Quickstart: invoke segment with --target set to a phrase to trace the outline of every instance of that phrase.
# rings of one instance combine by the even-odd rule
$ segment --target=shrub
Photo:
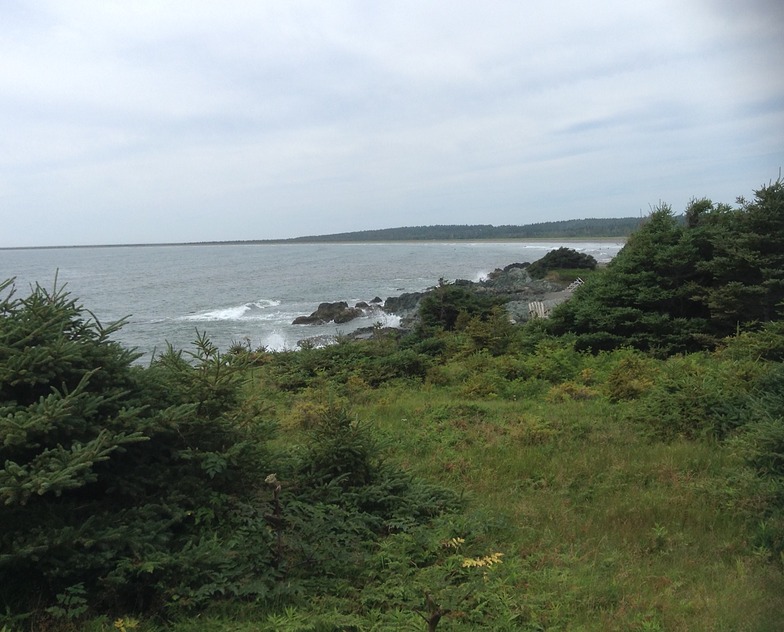
[[[617,352],[613,355],[623,354],[618,362],[608,375],[606,382],[606,390],[611,401],[616,401],[637,399],[653,387],[657,373],[654,360],[640,353],[629,350]]]
[[[557,403],[572,400],[584,400],[593,399],[599,396],[599,392],[591,387],[571,381],[567,381],[557,385],[552,386],[545,397],[546,401],[550,403]]]
[[[784,361],[784,320],[768,322],[757,331],[745,331],[724,341],[724,347],[720,352],[720,357],[732,359],[766,360],[780,362]]]
[[[329,404],[319,401],[315,401],[308,397],[308,398],[296,401],[289,412],[288,419],[293,426],[298,429],[309,430],[315,427],[323,416],[329,411]]]
[[[649,424],[660,435],[666,437],[682,436],[690,438],[705,434],[720,438],[726,437],[729,433],[747,422],[750,396],[758,381],[769,368],[754,362],[717,362],[712,354],[693,354],[689,356],[671,358],[662,367],[662,372],[653,386],[635,409],[634,417]]]
[[[434,517],[456,510],[460,505],[456,494],[437,486],[427,484],[386,462],[384,445],[373,434],[369,426],[354,419],[348,409],[336,406],[330,408],[309,432],[305,445],[297,453],[294,466],[282,479],[280,535],[282,539],[281,566],[289,579],[293,577],[333,594],[357,582],[369,556],[384,536],[426,525]]]
[[[752,505],[756,509],[750,518],[756,526],[758,543],[768,549],[784,563],[784,412],[784,368],[778,364],[771,372],[759,380],[749,407],[749,421],[733,442],[755,476],[744,491],[747,496],[754,498]]]
[[[465,327],[465,332],[471,339],[475,349],[484,349],[495,355],[501,355],[505,353],[511,342],[515,331],[515,327],[510,320],[506,309],[496,305],[484,319],[478,316],[469,319]]]
[[[562,247],[549,252],[543,257],[530,265],[527,269],[532,278],[543,278],[550,270],[559,269],[587,269],[592,270],[596,268],[597,262],[595,258],[590,255],[565,247]]]
[[[18,613],[34,608],[57,607],[57,598],[79,589],[86,604],[97,609],[119,608],[150,609],[177,598],[183,603],[201,603],[214,594],[239,594],[248,589],[250,576],[261,591],[268,558],[264,521],[254,521],[252,469],[263,463],[263,450],[240,427],[244,413],[238,399],[242,366],[230,357],[221,357],[205,338],[200,338],[192,365],[171,350],[147,370],[131,365],[136,356],[109,338],[121,323],[104,327],[62,290],[46,291],[38,285],[28,298],[18,299],[7,282],[0,305],[0,541],[0,609]]]
[[[455,330],[458,320],[461,315],[469,318],[477,316],[485,318],[489,315],[496,302],[492,297],[482,295],[463,285],[445,283],[442,279],[438,287],[427,293],[420,302],[418,311],[421,325],[425,332],[437,328],[449,331]]]
[[[577,352],[561,341],[556,339],[544,339],[538,343],[534,354],[529,356],[524,359],[526,377],[533,377],[549,381],[554,384],[574,379],[579,372],[583,361],[582,354]]]
[[[489,370],[487,371],[474,373],[468,377],[459,389],[459,393],[466,397],[488,398],[497,397],[504,394],[504,390],[506,385],[506,381],[496,370]]]
[[[372,386],[378,386],[385,382],[398,378],[412,378],[421,379],[425,377],[430,364],[430,358],[412,349],[402,349],[379,355],[369,355],[357,362],[356,367],[362,379]]]

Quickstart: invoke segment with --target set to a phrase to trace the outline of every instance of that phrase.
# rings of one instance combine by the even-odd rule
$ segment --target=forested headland
[[[341,339],[334,345],[275,352],[241,343],[218,350],[204,333],[188,350],[169,349],[146,366],[134,365],[135,353],[112,340],[121,323],[101,324],[78,299],[59,289],[39,287],[20,297],[10,280],[0,284],[0,630],[187,631],[422,630],[773,631],[782,629],[784,597],[784,182],[779,179],[732,205],[694,200],[679,218],[665,205],[650,212],[610,265],[596,268],[564,251],[531,268],[552,282],[565,285],[578,274],[585,281],[550,317],[513,325],[503,303],[466,285],[442,283],[420,300],[418,317],[407,331],[375,330],[368,340]],[[558,268],[556,262],[578,261],[579,270]]]
[[[543,222],[524,225],[440,225],[405,227],[337,233],[327,235],[305,236],[284,241],[316,243],[324,242],[413,241],[427,240],[436,241],[494,239],[561,239],[624,238],[634,231],[643,223],[643,218],[593,218]]]

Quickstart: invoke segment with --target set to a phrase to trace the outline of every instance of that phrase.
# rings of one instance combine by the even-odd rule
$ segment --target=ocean
[[[476,282],[495,269],[516,262],[534,262],[550,250],[565,245],[594,256],[600,262],[609,261],[624,245],[620,242],[406,242],[303,244],[238,244],[87,247],[0,250],[0,280],[15,277],[16,295],[26,296],[36,282],[51,291],[55,281],[105,324],[127,317],[127,322],[114,338],[143,354],[140,361],[146,362],[168,344],[187,351],[202,331],[223,351],[236,342],[275,350],[294,349],[301,339],[334,336],[378,323],[393,326],[398,322],[393,316],[360,318],[343,325],[292,325],[294,317],[311,314],[321,302],[346,301],[350,304],[428,289],[440,280],[470,279]]]

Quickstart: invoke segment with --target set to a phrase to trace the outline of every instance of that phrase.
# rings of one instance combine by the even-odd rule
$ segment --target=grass
[[[451,388],[379,389],[376,400],[357,406],[357,414],[394,439],[392,458],[419,475],[462,491],[470,500],[471,510],[495,520],[493,546],[517,562],[519,573],[516,600],[530,604],[544,629],[595,630],[778,630],[784,608],[784,584],[780,570],[749,548],[748,525],[731,511],[731,481],[740,463],[728,447],[709,440],[655,441],[647,431],[625,420],[627,403],[612,404],[605,398],[549,404],[540,400],[522,402],[492,398],[457,398]]]
[[[348,407],[386,447],[386,459],[419,477],[458,491],[466,501],[465,520],[478,526],[475,546],[485,554],[503,553],[486,593],[470,607],[488,609],[487,630],[775,632],[784,628],[784,577],[781,564],[755,542],[755,519],[742,508],[744,465],[732,442],[701,436],[662,435],[639,414],[646,392],[652,392],[667,363],[620,351],[613,355],[586,356],[544,345],[533,355],[492,357],[485,353],[458,352],[423,380],[397,379],[373,388],[346,367],[336,367],[337,378],[322,370],[305,387],[288,390],[262,366],[256,368],[247,395],[264,403],[265,416],[279,421],[275,446],[295,446],[329,406]],[[220,603],[195,617],[186,617],[165,626],[176,631],[325,630],[425,630],[424,622],[415,612],[397,607],[359,610],[355,597],[316,596],[295,607]],[[476,630],[465,613],[443,618],[438,631]],[[418,581],[440,582],[432,567],[413,577]],[[159,630],[158,625],[146,620],[140,630]],[[95,630],[112,630],[107,621],[93,624]],[[714,363],[715,359],[703,355],[694,362]]]

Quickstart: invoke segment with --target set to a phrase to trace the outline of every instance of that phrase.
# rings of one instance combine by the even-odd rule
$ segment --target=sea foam
[[[272,307],[276,307],[280,305],[280,301],[276,300],[260,300],[258,301],[246,303],[242,305],[205,311],[181,317],[180,320],[202,322],[227,321],[252,320],[266,320],[275,319],[275,315],[270,313],[268,309]]]

